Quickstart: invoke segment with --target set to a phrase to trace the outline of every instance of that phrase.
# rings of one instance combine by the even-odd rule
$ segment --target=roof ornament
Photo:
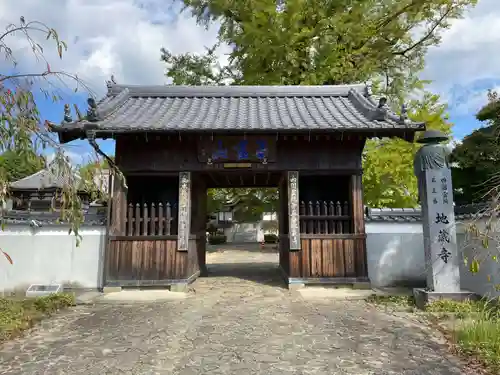
[[[365,86],[365,95],[368,96],[372,96],[373,94],[373,89],[372,84],[371,82],[367,82]]]
[[[408,112],[406,104],[403,103],[401,107],[400,119],[400,123],[405,124],[409,123],[410,122],[408,114]]]
[[[65,122],[69,123],[73,121],[72,119],[70,105],[66,103],[64,106],[64,122]]]
[[[115,80],[114,75],[111,75],[110,80],[108,80],[107,79],[106,84],[108,91],[108,95],[113,85],[116,85],[116,81]]]
[[[87,101],[88,105],[87,114],[87,120],[93,122],[97,121],[97,105],[94,98],[90,97],[89,97]]]
[[[382,96],[379,100],[378,107],[376,108],[381,109],[387,109],[387,98],[383,97]]]
[[[383,121],[387,118],[388,109],[387,102],[387,98],[383,97],[382,96],[379,100],[377,107],[371,110],[371,118],[372,120]]]
[[[76,103],[74,103],[74,108],[77,115],[77,117],[79,121],[83,120],[83,117]]]

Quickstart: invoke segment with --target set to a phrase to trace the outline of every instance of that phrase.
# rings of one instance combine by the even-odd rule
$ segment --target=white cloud
[[[160,47],[169,48],[173,53],[196,52],[203,52],[205,47],[212,46],[216,40],[217,27],[207,30],[197,25],[194,19],[187,13],[179,14],[181,8],[178,2],[159,0],[58,0],[45,1],[17,0],[0,2],[0,25],[17,22],[22,15],[27,21],[35,20],[43,22],[57,30],[62,39],[68,43],[68,51],[61,62],[58,58],[54,46],[47,46],[47,42],[43,43],[52,70],[62,70],[77,74],[90,84],[91,89],[102,95],[105,90],[105,81],[113,74],[119,83],[142,84],[162,84],[166,82],[164,74],[165,66],[160,60]],[[21,36],[17,36],[8,40],[21,63],[21,70],[33,69],[35,63],[25,42],[20,40]],[[6,64],[0,61],[0,68],[4,69]],[[37,68],[43,71],[45,64]]]
[[[161,84],[167,81],[164,75],[165,65],[160,60],[160,47],[166,47],[175,53],[192,52],[203,53],[206,46],[212,46],[216,40],[217,26],[212,27],[208,31],[198,25],[188,12],[180,14],[181,3],[174,0],[56,0],[45,1],[18,0],[14,1],[0,1],[0,26],[15,21],[22,15],[27,20],[39,20],[55,28],[67,43],[69,49],[63,60],[59,61],[54,47],[46,50],[53,70],[60,69],[77,74],[90,84],[91,88],[101,96],[105,90],[105,81],[113,74],[119,83],[142,84]],[[478,6],[467,13],[464,19],[455,21],[450,29],[443,34],[441,45],[429,51],[424,77],[433,80],[432,88],[459,111],[473,111],[484,102],[485,85],[473,86],[479,81],[500,80],[500,7],[497,0],[480,0]],[[22,69],[33,69],[34,63],[26,44],[18,38],[10,41],[22,63]],[[4,62],[0,60],[0,69],[5,70]]]
[[[67,158],[68,158],[70,162],[73,166],[80,166],[88,164],[93,161],[97,160],[95,155],[86,149],[77,149],[73,147],[66,146],[62,148],[62,151]],[[45,153],[45,157],[49,165],[54,159],[55,157],[55,152],[52,150],[47,150]]]
[[[456,114],[475,113],[486,101],[486,90],[500,83],[500,8],[498,0],[480,0],[477,6],[466,13],[466,16],[462,19],[454,21],[450,29],[443,33],[441,44],[429,51],[427,58],[427,64],[423,77],[433,80],[432,89],[441,95],[443,100],[448,102]]]

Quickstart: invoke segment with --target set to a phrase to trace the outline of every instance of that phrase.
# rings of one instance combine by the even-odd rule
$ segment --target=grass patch
[[[479,301],[458,303],[457,301],[455,306],[451,304],[445,305],[443,302],[440,307],[435,306],[436,309],[444,310],[447,308],[452,311],[459,320],[451,335],[453,342],[457,345],[457,349],[462,353],[470,357],[473,357],[480,361],[490,371],[495,374],[500,373],[500,306],[498,300],[483,300]]]
[[[481,317],[481,318],[469,320],[457,327],[456,331],[451,334],[459,349],[463,354],[477,358],[491,371],[496,374],[500,373],[500,321]]]
[[[66,308],[75,304],[75,298],[73,294],[62,293],[36,298],[0,298],[0,342],[14,337],[18,335],[23,331],[32,327],[43,318],[47,317],[61,309]]]
[[[373,294],[366,298],[367,302],[379,305],[390,306],[395,306],[401,308],[415,308],[415,298],[411,295],[379,295]]]

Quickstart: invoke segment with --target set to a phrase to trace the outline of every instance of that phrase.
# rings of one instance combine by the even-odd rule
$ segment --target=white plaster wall
[[[83,238],[81,244],[77,248],[75,236],[68,234],[68,228],[63,226],[47,226],[33,229],[26,225],[9,224],[0,234],[0,248],[11,256],[15,264],[11,264],[0,254],[0,291],[8,291],[16,289],[24,289],[32,283],[49,283],[54,282],[67,284],[82,288],[102,288],[102,276],[105,242],[105,228],[101,226],[92,226],[82,227],[80,232]],[[395,286],[399,285],[410,286],[425,286],[425,261],[424,257],[422,227],[421,223],[375,222],[366,222],[368,271],[373,287]],[[467,240],[464,232],[465,224],[458,224],[457,233],[459,248],[459,257],[471,259],[475,256],[482,260],[477,274],[470,273],[469,265],[461,261],[461,280],[462,288],[482,295],[500,297],[500,292],[495,290],[495,285],[500,284],[500,264],[491,258],[496,254],[500,257],[500,245],[491,240],[489,250],[484,250],[477,241]],[[242,228],[234,228],[246,234],[245,238],[256,236],[258,240],[264,236],[259,224]],[[229,233],[228,240],[235,240],[233,233]]]
[[[416,222],[412,223],[386,222],[366,222],[367,244],[368,275],[373,286],[377,287],[396,286],[425,286],[425,261],[423,247],[423,236],[421,223]]]
[[[97,288],[102,287],[102,276],[105,242],[105,226],[89,226],[79,228],[82,239],[80,244],[77,248],[75,234],[68,234],[69,227],[55,225],[36,228],[32,228],[26,225],[9,224],[4,231],[0,231],[0,248],[11,256],[13,262],[12,266],[4,256],[0,255],[0,291],[6,292],[18,289],[26,289],[31,283],[62,283],[79,288]]]
[[[400,285],[411,286],[425,286],[426,282],[425,275],[425,260],[423,246],[422,224],[418,222],[409,223],[373,222],[366,222],[368,271],[373,287],[396,286]],[[461,281],[461,289],[472,291],[482,296],[495,297],[500,297],[500,291],[496,290],[500,283],[500,263],[492,259],[495,254],[500,261],[500,243],[490,239],[489,249],[484,249],[479,240],[474,240],[465,234],[469,222],[462,222],[457,224],[457,239]],[[479,272],[473,274],[470,270],[470,264],[473,258],[480,260]],[[500,228],[493,233],[492,238],[500,237]],[[478,223],[479,226],[484,225],[484,221]]]
[[[264,220],[254,223],[247,223],[235,224],[230,228],[225,229],[224,232],[227,238],[227,242],[260,242],[264,241],[265,234],[269,234],[276,233],[268,230],[264,230]],[[270,217],[272,215],[267,215]]]
[[[226,236],[228,244],[234,242],[237,243],[250,243],[257,242],[258,235],[260,223],[235,223],[229,228],[224,228],[224,233]]]

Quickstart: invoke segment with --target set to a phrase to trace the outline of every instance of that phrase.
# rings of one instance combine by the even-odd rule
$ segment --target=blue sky
[[[68,45],[68,51],[62,60],[58,59],[54,47],[43,42],[47,58],[51,63],[52,70],[62,70],[75,73],[88,84],[94,93],[99,97],[105,94],[105,81],[113,74],[118,83],[133,84],[165,84],[164,71],[165,67],[159,60],[161,47],[166,47],[174,53],[194,52],[203,53],[205,46],[212,46],[216,39],[217,27],[206,30],[200,26],[187,14],[179,14],[180,6],[164,0],[56,0],[35,3],[31,0],[0,1],[0,25],[15,21],[22,15],[28,20],[39,20],[55,28]],[[454,22],[449,30],[443,34],[440,46],[429,51],[426,67],[421,77],[434,81],[428,89],[439,94],[449,107],[450,120],[454,123],[453,134],[457,140],[481,125],[474,118],[475,113],[486,101],[486,90],[500,88],[500,0],[479,0],[478,6],[467,13],[463,19]],[[77,103],[82,111],[86,111],[86,96],[66,90],[63,102],[54,103],[42,99],[38,102],[43,118],[56,122],[62,121],[64,102]],[[37,63],[32,57],[25,41],[18,36],[9,41],[22,71],[44,71],[45,65]],[[88,159],[89,148],[85,141],[76,141],[65,147],[68,154],[76,164]],[[115,150],[112,141],[101,142],[102,149],[111,154]],[[221,61],[225,60],[224,54],[228,50],[220,49]],[[4,62],[0,62],[0,68],[5,68]]]

